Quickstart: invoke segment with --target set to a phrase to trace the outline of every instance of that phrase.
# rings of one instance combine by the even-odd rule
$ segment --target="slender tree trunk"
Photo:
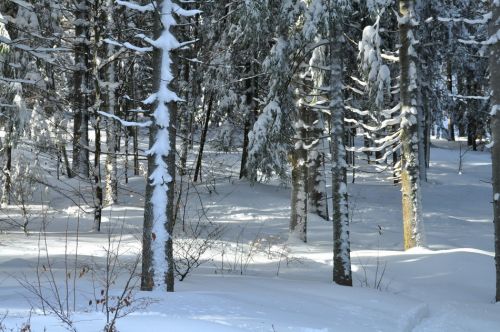
[[[213,99],[213,95],[211,93],[208,102],[207,111],[204,123],[204,126],[201,134],[200,143],[195,171],[193,181],[197,183],[198,177],[202,180],[201,171],[202,161],[204,148],[208,131],[208,128],[211,115]]]
[[[139,151],[139,129],[138,127],[134,127],[132,128],[133,138],[133,162],[134,176],[138,176],[140,174]],[[131,90],[132,88],[131,94],[133,97],[133,104],[135,105],[136,96],[135,95],[137,86],[136,85],[136,81],[134,77],[134,71],[133,73],[134,67],[132,64],[131,85]],[[137,122],[138,118],[137,112],[134,112],[133,117],[133,121]]]
[[[74,110],[73,137],[73,175],[81,174],[87,178],[89,175],[89,149],[88,128],[89,116],[88,111],[89,103],[88,99],[89,67],[89,58],[90,54],[89,45],[90,35],[89,24],[89,16],[90,4],[88,0],[80,0],[75,6],[75,17],[77,18],[75,25],[75,33],[76,37],[75,48],[75,61],[73,106]]]
[[[451,141],[455,141],[455,114],[454,105],[450,105],[448,111],[448,140]],[[448,60],[447,65],[447,72],[448,76],[447,79],[447,85],[449,94],[452,95],[453,93],[453,79],[452,64],[451,60]]]
[[[256,79],[247,79],[246,82],[245,104],[246,108],[245,117],[245,121],[244,125],[242,155],[241,161],[239,178],[248,178],[248,172],[247,168],[248,152],[249,140],[248,135],[255,121],[255,105],[254,98],[257,90],[256,83]],[[246,67],[245,76],[254,76],[253,67],[251,63],[247,63]]]
[[[183,176],[187,174],[187,164],[189,132],[189,118],[191,114],[189,110],[190,106],[190,102],[186,102],[180,111],[180,133],[182,142],[181,143],[179,174],[179,175]],[[190,81],[190,67],[187,60],[183,68],[183,78],[186,85],[189,86],[188,82]],[[187,89],[184,98],[185,100],[190,101],[194,99],[194,96],[192,96],[192,89]]]
[[[416,63],[416,56],[414,46],[416,42],[413,36],[416,20],[414,8],[414,0],[399,0],[399,27],[401,47],[399,53],[401,72],[400,85],[401,93],[401,139],[402,143],[401,166],[402,201],[404,237],[404,250],[424,245],[423,222],[422,217],[421,196],[418,147],[419,149],[417,92]]]
[[[153,232],[154,216],[154,206],[152,198],[153,196],[154,186],[150,179],[151,176],[156,167],[155,163],[155,159],[153,155],[148,155],[147,159],[148,173],[148,180],[146,181],[144,213],[142,244],[142,261],[141,284],[141,290],[146,291],[152,291],[155,285],[154,278],[153,253],[152,243],[156,237]],[[157,132],[156,126],[151,126],[149,132],[149,148],[153,146]],[[157,68],[159,60],[159,55],[155,54],[155,68]],[[159,77],[158,73],[154,78],[156,82]]]
[[[308,178],[307,182],[308,186],[308,208],[311,213],[314,213],[326,220],[329,220],[327,205],[325,172],[324,163],[324,152],[322,148],[323,139],[320,137],[323,135],[324,127],[324,120],[321,114],[316,110],[310,110],[308,113],[308,125],[313,129],[308,131],[308,142],[311,142],[308,151],[308,157],[307,168]]]
[[[5,163],[3,169],[2,168],[3,177],[2,196],[0,200],[0,205],[9,205],[11,202],[11,197],[10,192],[11,194],[12,181],[11,177],[12,171],[12,146],[13,126],[8,119],[9,123],[7,126],[8,129],[6,134],[7,134],[4,140],[4,144],[3,148],[5,152]]]
[[[115,204],[118,200],[118,194],[117,189],[118,185],[117,180],[117,156],[116,131],[117,130],[114,119],[108,118],[106,122],[106,140],[107,150],[105,168],[105,200],[106,204]],[[116,114],[117,103],[116,105],[115,86],[115,64],[111,62],[108,66],[106,73],[107,86],[106,97],[107,112],[112,115]],[[107,54],[109,58],[114,52],[112,45],[108,45]],[[111,14],[109,14],[108,21],[113,19],[112,18]]]
[[[332,200],[333,204],[332,209],[333,231],[333,259],[334,263],[333,272],[333,281],[339,285],[352,286],[352,278],[350,254],[350,243],[348,205],[346,152],[344,138],[345,138],[344,115],[344,102],[342,93],[343,71],[343,34],[342,25],[338,18],[333,18],[330,24],[330,48],[329,60],[331,69],[330,72],[330,102],[331,124],[332,174]]]
[[[95,145],[94,168],[94,174],[95,198],[96,200],[94,210],[94,229],[100,233],[101,227],[102,214],[103,202],[103,194],[101,177],[100,162],[101,153],[100,124],[100,117],[97,113],[96,115],[94,127],[95,133]]]
[[[100,232],[101,226],[103,203],[103,194],[101,172],[101,130],[100,125],[101,119],[98,112],[102,101],[101,85],[102,80],[102,76],[99,69],[99,64],[102,56],[106,56],[105,51],[101,45],[101,40],[103,28],[105,26],[106,18],[105,13],[98,13],[102,9],[97,2],[93,8],[94,9],[93,14],[98,23],[93,26],[94,45],[93,43],[93,55],[91,72],[93,73],[94,91],[93,98],[94,100],[94,104],[92,108],[92,114],[94,119],[93,126],[95,135],[94,162],[92,172],[94,184],[94,230]]]
[[[426,133],[425,128],[426,130],[425,115],[425,109],[422,107],[418,107],[418,126],[417,130],[418,134],[418,151],[419,171],[419,175],[420,181],[427,182],[426,154]],[[423,94],[421,91],[418,95],[420,105],[423,105]]]
[[[252,127],[252,123],[253,121],[249,118],[254,116],[249,111],[246,115],[245,119],[243,135],[243,140],[242,155],[240,169],[239,177],[240,179],[249,177],[248,176],[248,172],[246,167],[248,158],[248,152],[249,140],[248,135]]]
[[[496,276],[496,301],[500,303],[500,45],[498,40],[490,46],[490,85],[492,93],[491,100],[492,109],[491,114],[492,116],[491,121],[492,143],[493,143],[492,150],[493,200],[493,209],[495,236],[495,254]],[[498,35],[500,15],[500,2],[496,0],[491,0],[492,17],[490,21],[489,32],[490,36]]]
[[[305,141],[305,128],[297,128],[295,139],[296,140],[295,149],[289,156],[292,170],[292,185],[291,208],[291,212],[289,228],[292,235],[303,242],[307,242],[307,208],[308,204],[307,185],[307,151],[304,147]],[[304,112],[308,112],[303,106],[299,106],[299,119],[304,116]]]

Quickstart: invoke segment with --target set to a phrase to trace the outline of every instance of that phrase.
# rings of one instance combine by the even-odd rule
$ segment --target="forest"
[[[88,331],[123,332],[144,330],[146,324],[155,330],[309,332],[360,331],[500,331],[500,78],[500,0],[0,0],[0,331]]]

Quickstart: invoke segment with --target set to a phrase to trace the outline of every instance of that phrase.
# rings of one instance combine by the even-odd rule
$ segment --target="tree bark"
[[[402,144],[401,167],[402,200],[404,243],[405,250],[418,246],[423,246],[424,242],[419,167],[419,146],[418,123],[417,86],[416,67],[416,52],[414,46],[416,43],[413,33],[417,24],[415,14],[414,5],[414,0],[399,0],[399,30],[401,47],[399,51],[401,74],[400,82],[401,92],[401,138]]]
[[[175,102],[179,99],[174,92],[175,88],[172,80],[176,73],[175,67],[176,63],[172,61],[170,54],[174,47],[171,43],[165,43],[165,39],[172,40],[170,29],[174,23],[171,19],[173,12],[171,0],[158,1],[155,5],[162,10],[155,13],[154,27],[155,39],[166,38],[154,49],[153,58],[153,66],[154,70],[153,83],[154,110],[150,130],[150,147],[148,151],[148,178],[146,186],[146,197],[144,213],[143,254],[141,289],[145,290],[160,289],[166,288],[167,293],[174,291],[173,230],[175,222],[174,218],[175,199],[175,171],[176,116],[177,110]]]
[[[495,254],[496,276],[496,293],[495,300],[500,303],[500,45],[498,40],[490,46],[490,52],[489,56],[490,60],[490,85],[492,93],[491,100],[492,109],[491,114],[491,123],[492,141],[493,145],[491,150],[492,156],[493,194],[493,209],[495,236]],[[493,0],[491,2],[492,17],[490,21],[489,32],[490,37],[498,34],[500,15],[500,2]]]
[[[292,171],[292,185],[291,208],[291,213],[289,227],[292,236],[304,242],[307,242],[308,184],[308,151],[306,147],[308,143],[308,118],[310,110],[307,108],[305,99],[301,98],[298,102],[296,120],[294,126],[295,130],[295,134],[294,138],[295,142],[294,149],[289,155]],[[307,95],[302,91],[302,96]]]
[[[198,177],[202,180],[201,171],[202,161],[204,148],[206,141],[209,123],[212,109],[213,100],[213,96],[211,93],[208,102],[207,111],[204,123],[204,126],[201,134],[200,143],[197,160],[193,181],[197,183]]]
[[[89,15],[90,5],[88,0],[80,0],[75,6],[75,32],[76,40],[74,49],[75,61],[74,83],[73,90],[74,93],[73,98],[74,118],[73,129],[73,175],[80,174],[89,178],[89,149],[88,126],[89,118],[88,109],[89,105],[87,89],[89,88],[89,61],[90,51],[89,47],[90,31]]]
[[[332,209],[333,231],[333,281],[339,285],[352,286],[352,277],[350,253],[350,239],[348,206],[346,150],[345,145],[344,101],[342,92],[343,72],[343,36],[342,25],[338,18],[331,19],[330,36],[330,52],[329,56],[330,72],[330,95],[331,129],[332,171],[332,200],[333,204]]]
[[[455,116],[454,105],[449,105],[448,108],[448,140],[451,141],[455,141]],[[450,59],[449,59],[447,63],[447,83],[448,91],[450,95],[453,94],[453,80],[452,63]]]
[[[11,194],[10,196],[11,191],[12,181],[11,177],[12,171],[12,146],[13,126],[9,118],[7,126],[8,129],[4,140],[4,144],[3,148],[5,152],[5,162],[4,166],[2,170],[3,176],[3,180],[2,195],[0,201],[0,205],[9,205],[11,202]]]

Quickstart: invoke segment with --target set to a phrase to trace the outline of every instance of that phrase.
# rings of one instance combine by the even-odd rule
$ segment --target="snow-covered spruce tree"
[[[8,9],[14,15],[13,22],[6,25],[1,21],[0,26],[0,127],[5,133],[1,149],[3,162],[2,169],[2,190],[0,200],[0,205],[6,205],[11,204],[13,181],[14,149],[24,133],[25,125],[30,117],[26,103],[27,90],[22,84],[35,85],[36,81],[30,79],[30,75],[34,75],[32,65],[33,58],[28,53],[23,51],[24,48],[31,49],[31,45],[19,42],[26,37],[25,31],[31,31],[39,26],[35,15],[28,9],[11,3]]]
[[[268,75],[268,94],[265,99],[264,106],[248,135],[249,140],[248,145],[247,176],[253,181],[267,179],[276,174],[281,179],[287,179],[288,173],[287,163],[288,159],[288,152],[292,149],[293,123],[295,108],[290,81],[294,70],[290,60],[295,49],[294,44],[292,27],[296,26],[298,12],[297,1],[270,1],[267,7],[266,15],[262,17],[263,21],[274,22],[274,32],[267,38],[272,47],[263,64],[263,69]]]
[[[495,253],[496,275],[496,301],[500,303],[500,29],[500,0],[491,0],[491,8],[492,16],[490,21],[488,42],[490,45],[489,55],[490,61],[490,85],[492,94],[491,97],[491,122],[492,144],[492,164],[493,186],[493,209],[495,236]]]
[[[174,15],[191,16],[198,14],[198,10],[184,10],[170,0],[156,1],[146,5],[139,5],[133,2],[116,0],[118,4],[143,12],[153,12],[154,20],[154,39],[141,35],[137,36],[154,47],[153,62],[154,71],[153,80],[153,93],[143,103],[153,105],[152,121],[150,127],[150,145],[147,151],[148,159],[148,176],[144,212],[143,249],[141,289],[174,291],[174,276],[172,243],[174,199],[175,153],[175,141],[176,102],[181,100],[171,88],[173,78],[172,61],[170,52],[184,44],[178,42],[170,30],[176,23]]]
[[[417,58],[415,47],[417,42],[414,35],[414,31],[417,24],[415,13],[415,0],[398,0],[399,10],[398,17],[400,41],[401,45],[399,52],[400,68],[401,68],[400,79],[401,119],[401,140],[402,144],[401,167],[402,202],[404,242],[404,248],[408,249],[425,245],[424,236],[421,200],[421,194],[418,153],[418,139],[417,70],[416,62]]]

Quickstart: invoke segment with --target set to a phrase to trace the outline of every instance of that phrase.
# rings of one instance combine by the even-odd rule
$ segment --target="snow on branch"
[[[188,17],[194,16],[203,12],[199,10],[186,10],[174,3],[172,3],[172,11],[181,16]]]
[[[14,79],[3,77],[0,76],[0,81],[3,81],[11,83],[18,83],[27,84],[36,85],[39,81],[32,80],[20,79]]]
[[[479,45],[492,45],[497,43],[500,39],[500,30],[497,30],[494,34],[490,36],[487,40],[483,41],[477,41],[473,39],[463,40],[465,39],[458,39],[459,42],[465,44],[472,45],[470,44]]]
[[[114,1],[119,5],[121,5],[133,10],[136,10],[141,12],[154,11],[155,9],[155,7],[153,3],[152,3],[145,5],[141,5],[136,3],[132,1],[128,1],[116,0]]]
[[[154,49],[151,47],[139,47],[132,44],[128,42],[121,43],[117,41],[107,38],[103,40],[105,41],[104,42],[111,45],[122,47],[141,53],[151,52]]]
[[[452,22],[456,23],[457,22],[461,22],[469,24],[486,24],[492,17],[492,12],[489,12],[485,14],[480,18],[475,19],[459,18],[453,18],[437,17],[438,21],[443,22]]]
[[[490,115],[493,116],[495,116],[500,108],[500,105],[496,104],[498,105],[493,105],[491,109]]]
[[[447,96],[454,98],[463,99],[467,99],[484,100],[489,100],[490,98],[490,96],[474,96],[470,95],[468,96],[456,94],[450,94]]]
[[[33,5],[25,1],[21,0],[9,0],[12,2],[16,4],[21,7],[25,7],[23,8],[30,10],[34,10],[34,9]]]
[[[16,105],[10,104],[6,104],[0,103],[0,107],[11,108],[15,108],[18,106]],[[0,116],[4,114],[0,112]]]
[[[21,44],[19,40],[11,40],[5,37],[1,36],[0,37],[0,42],[8,45],[15,48],[30,52],[40,52],[51,53],[66,52],[70,52],[73,50],[69,48],[60,47],[58,48],[32,47],[25,44]]]
[[[400,120],[401,120],[400,116],[393,118],[382,121],[380,125],[378,126],[371,126],[358,121],[354,119],[345,118],[345,122],[350,123],[357,124],[355,125],[361,126],[365,129],[373,132],[378,131],[389,126],[394,126],[400,124]]]
[[[358,148],[354,147],[345,147],[346,150],[352,152],[376,152],[381,151],[390,146],[392,146],[397,143],[399,144],[400,142],[400,131],[399,131],[394,134],[385,138],[379,142],[375,143],[379,143],[383,141],[383,144],[378,146],[372,147],[362,147]]]
[[[345,108],[348,110],[361,116],[366,116],[371,115],[371,112],[367,110],[361,110],[348,105],[345,105]]]
[[[123,126],[128,127],[132,126],[141,127],[147,127],[151,126],[152,122],[153,121],[138,122],[134,122],[126,121],[115,115],[100,111],[98,111],[98,113],[108,118],[110,118],[119,121]]]

